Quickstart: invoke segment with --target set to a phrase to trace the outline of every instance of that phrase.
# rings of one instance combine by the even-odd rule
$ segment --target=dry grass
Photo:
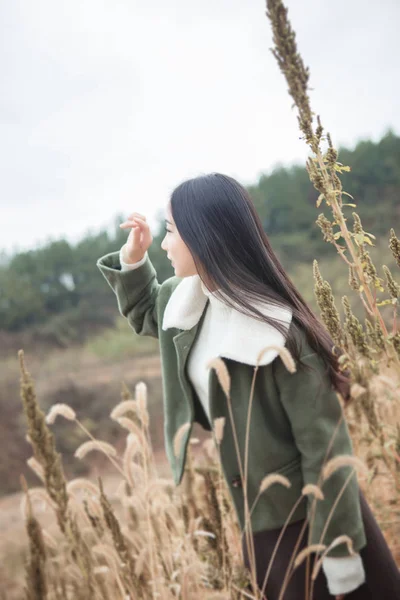
[[[50,488],[45,476],[47,461],[54,465],[51,446],[46,442],[46,452],[39,452],[32,438],[34,452],[40,461],[29,461],[35,472],[45,480],[45,486],[29,489],[21,504],[21,518],[26,520],[30,550],[13,562],[14,572],[7,572],[7,599],[22,598],[22,567],[25,562],[26,576],[25,597],[57,599],[109,598],[113,600],[156,598],[174,599],[221,598],[262,598],[254,583],[254,574],[243,567],[240,530],[222,474],[219,458],[219,444],[223,435],[223,423],[215,423],[216,437],[201,444],[195,438],[191,440],[183,484],[177,489],[172,480],[160,475],[149,439],[146,386],[142,383],[136,386],[136,397],[128,397],[126,393],[110,415],[127,430],[126,447],[121,456],[99,440],[89,439],[76,452],[84,461],[87,449],[105,454],[116,473],[112,493],[105,494],[101,481],[94,482],[81,478],[62,483],[62,471],[52,476]],[[386,461],[376,470],[381,458],[376,454],[366,465],[356,458],[353,466],[362,466],[364,473],[361,483],[397,559],[399,555],[400,526],[397,483]],[[76,416],[64,406],[50,409],[47,419],[38,406],[31,378],[24,365],[21,354],[22,392],[30,406],[29,416],[42,437],[51,436],[46,420],[52,422],[55,414],[81,426]],[[353,430],[354,443],[365,458],[363,435],[369,432],[368,419],[362,419]],[[379,418],[398,418],[398,405],[392,406],[397,388],[393,388],[390,397],[390,410],[383,401]],[[290,486],[290,482],[273,474],[260,484],[260,490],[267,494],[269,485]],[[322,544],[293,557],[293,566],[299,565],[308,553],[328,551]],[[345,460],[338,458],[325,465],[323,474],[326,479]],[[321,498],[321,490],[315,486],[306,486],[302,493]],[[220,365],[213,365],[219,367],[219,374],[229,398],[229,386]],[[373,385],[383,384],[386,380],[372,381]],[[60,525],[60,505],[64,516]],[[67,506],[62,493],[65,486]],[[376,497],[383,501],[381,507],[376,501]],[[175,442],[179,449],[179,434]]]
[[[76,449],[76,456],[84,459],[88,450],[105,453],[119,474],[119,480],[111,502],[102,489],[101,480],[98,485],[81,478],[63,484],[59,479],[60,488],[67,490],[68,502],[66,512],[62,496],[52,489],[51,498],[47,488],[48,482],[42,487],[30,489],[22,501],[21,510],[27,521],[30,544],[27,566],[27,586],[32,598],[42,597],[46,586],[49,598],[87,598],[90,592],[92,598],[139,598],[197,598],[212,590],[214,594],[225,591],[227,598],[242,598],[241,589],[248,587],[248,577],[242,566],[240,536],[227,492],[220,478],[216,454],[205,447],[198,448],[196,461],[192,457],[193,451],[189,450],[188,465],[181,492],[171,480],[159,476],[148,434],[149,419],[146,409],[146,386],[141,383],[136,386],[136,398],[125,398],[111,413],[116,419],[129,421],[126,448],[122,456],[116,456],[116,451],[98,440],[89,440]],[[30,408],[29,416],[42,437],[51,436],[46,421],[52,422],[55,414],[80,423],[65,406],[51,409],[46,419],[37,405],[32,382],[22,360],[22,389]],[[36,439],[32,444],[42,466],[49,462],[54,463],[47,443],[46,451],[38,452],[35,444],[42,443]],[[64,519],[61,527],[58,502],[63,505]],[[35,549],[43,546],[45,550],[38,555]],[[42,523],[41,515],[45,507],[46,517]],[[36,588],[40,596],[33,593]]]

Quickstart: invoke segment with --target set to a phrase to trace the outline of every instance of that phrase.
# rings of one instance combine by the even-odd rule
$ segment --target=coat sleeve
[[[130,325],[137,334],[158,338],[158,299],[161,286],[158,282],[156,272],[147,254],[143,263],[138,268],[121,270],[120,252],[113,252],[99,258],[96,264],[117,297],[118,308],[121,315],[127,318]]]
[[[300,359],[308,368],[303,369],[299,364],[296,372],[292,374],[288,372],[279,357],[274,362],[274,375],[280,399],[291,425],[292,434],[300,454],[304,485],[309,484],[320,485],[325,499],[315,501],[312,495],[308,495],[308,512],[311,544],[322,543],[328,546],[336,537],[346,534],[352,539],[354,550],[359,551],[366,543],[365,533],[361,513],[359,489],[355,471],[349,482],[345,482],[352,470],[349,466],[339,468],[323,482],[319,480],[325,461],[339,455],[352,455],[353,451],[350,436],[340,402],[327,374],[324,362],[317,353],[311,352]],[[346,544],[340,544],[330,551],[329,556],[343,557],[349,554]],[[330,512],[340,493],[341,497],[331,516]],[[321,539],[326,523],[328,523],[325,536]]]

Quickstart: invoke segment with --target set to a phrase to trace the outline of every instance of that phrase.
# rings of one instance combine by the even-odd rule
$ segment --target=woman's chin
[[[183,278],[184,276],[185,278],[185,274],[181,272],[177,266],[173,265],[172,265],[173,267],[175,276]]]

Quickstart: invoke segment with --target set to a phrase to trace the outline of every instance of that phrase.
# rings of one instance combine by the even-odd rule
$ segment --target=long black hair
[[[286,338],[286,346],[296,361],[300,361],[300,350],[293,328],[303,329],[310,345],[324,360],[333,387],[348,399],[348,378],[339,371],[338,358],[332,351],[334,343],[330,335],[307,304],[288,276],[271,246],[249,193],[241,184],[231,177],[218,173],[212,173],[187,180],[178,185],[172,193],[170,204],[172,216],[180,235],[192,254],[198,273],[205,285],[209,285],[225,303],[258,320],[268,323],[280,331]],[[263,314],[253,306],[253,302],[268,302],[274,306],[290,308],[292,312],[292,325],[288,331],[284,323]]]

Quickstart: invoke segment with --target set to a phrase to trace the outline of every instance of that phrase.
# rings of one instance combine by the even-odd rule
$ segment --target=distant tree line
[[[67,345],[72,341],[83,341],[93,329],[111,325],[116,315],[114,295],[95,265],[98,257],[119,249],[126,241],[127,233],[118,227],[124,216],[116,215],[111,233],[104,231],[88,235],[74,246],[62,239],[33,250],[18,253],[8,259],[4,252],[0,254],[0,331],[19,332],[29,328],[36,330],[38,336],[60,346]],[[275,251],[289,271],[298,263],[309,262],[332,251],[330,245],[325,243],[315,221],[321,211],[316,208],[317,193],[311,184],[304,166],[280,167],[273,168],[271,173],[262,175],[257,183],[248,188]],[[343,176],[344,189],[354,197],[366,231],[372,231],[377,236],[387,236],[390,228],[400,222],[400,138],[390,131],[379,142],[361,141],[352,151],[342,147],[339,154],[339,161],[351,167],[351,172]],[[169,262],[160,246],[164,233],[163,222],[160,226],[149,253],[161,282],[174,274]]]

